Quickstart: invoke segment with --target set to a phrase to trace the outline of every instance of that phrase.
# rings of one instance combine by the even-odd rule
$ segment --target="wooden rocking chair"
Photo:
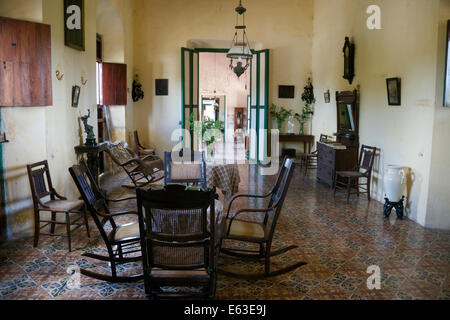
[[[110,282],[134,282],[143,279],[143,274],[122,277],[117,275],[116,265],[139,261],[143,258],[141,255],[137,256],[125,257],[127,255],[142,251],[139,245],[136,249],[135,246],[140,244],[140,233],[137,212],[110,212],[107,202],[118,202],[127,200],[136,199],[136,196],[113,200],[108,200],[102,195],[86,164],[83,162],[68,169],[99,231],[108,251],[108,256],[105,256],[87,252],[81,256],[109,262],[111,267],[111,275],[102,274],[83,269],[80,269],[80,273],[89,277]],[[136,215],[136,222],[122,225],[117,225],[113,218],[124,215]],[[105,229],[105,224],[109,222],[113,230],[108,233]]]
[[[163,161],[157,156],[151,154],[140,158],[134,151],[129,148],[125,142],[120,141],[115,143],[110,143],[106,151],[114,162],[119,166],[123,168],[131,180],[133,185],[122,185],[125,187],[132,187],[130,188],[142,187],[150,183],[156,182],[163,179]],[[156,174],[161,173],[159,177]]]
[[[228,208],[226,224],[226,232],[222,239],[227,239],[252,243],[259,244],[260,250],[253,250],[233,248],[223,248],[221,245],[221,252],[228,255],[244,259],[265,260],[265,268],[263,273],[257,274],[239,274],[220,269],[218,271],[223,274],[230,276],[248,279],[257,279],[275,276],[286,273],[306,264],[306,262],[298,262],[285,268],[275,271],[270,271],[270,257],[279,255],[298,247],[294,245],[272,252],[271,247],[276,224],[282,209],[283,203],[294,171],[295,165],[294,160],[286,157],[284,160],[275,184],[267,195],[237,195],[231,200]],[[239,210],[229,217],[231,208],[234,201],[241,197],[262,199],[271,197],[267,208],[247,208]],[[254,222],[236,218],[243,212],[252,213],[265,213],[263,222]]]

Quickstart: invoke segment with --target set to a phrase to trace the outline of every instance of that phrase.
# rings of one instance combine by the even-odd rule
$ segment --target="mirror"
[[[351,131],[355,131],[355,124],[353,116],[353,106],[350,104],[338,103],[338,112],[339,122],[338,120],[339,126],[339,132],[340,130]]]

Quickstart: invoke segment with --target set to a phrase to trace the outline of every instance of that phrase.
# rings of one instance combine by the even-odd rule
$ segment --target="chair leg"
[[[367,178],[367,188],[368,200],[370,203],[371,199],[370,192],[371,194],[370,185],[370,178]]]
[[[270,251],[270,244],[266,244],[265,261],[265,273],[264,271],[265,276],[269,276],[270,274],[270,256],[271,258]]]
[[[309,163],[309,159],[307,156],[305,159],[305,171],[304,175],[306,178],[308,169]]]
[[[356,182],[357,196],[359,197],[360,196],[359,183],[359,178],[357,178]]]
[[[51,228],[50,233],[53,234],[55,233],[55,228],[56,224],[55,223],[51,223]],[[55,212],[51,212],[51,221],[55,221],[56,219],[56,214]]]
[[[89,239],[90,237],[89,224],[88,219],[87,212],[88,211],[84,210],[84,217],[86,229],[88,237]]]
[[[40,212],[37,210],[35,210],[35,224],[34,241],[34,247],[37,247],[39,239],[40,227]]]
[[[349,203],[351,188],[352,179],[349,177],[348,176],[347,193],[347,203]]]
[[[70,220],[70,216],[69,212],[66,212],[66,226],[68,242],[68,249],[70,253],[71,251],[71,233],[70,228],[71,230]]]
[[[337,188],[337,182],[338,176],[336,172],[334,181],[333,186],[333,190],[334,188],[333,193],[334,197],[336,196]]]

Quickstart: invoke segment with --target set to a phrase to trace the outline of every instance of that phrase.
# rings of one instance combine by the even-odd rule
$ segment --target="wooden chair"
[[[138,133],[138,132],[136,129],[134,132],[134,137],[135,151],[137,155],[141,157],[141,156],[152,155],[156,155],[155,150],[153,149],[142,146],[139,140]]]
[[[158,172],[163,171],[163,163],[159,157],[155,155],[148,155],[140,158],[134,151],[129,148],[125,142],[120,141],[115,143],[110,143],[106,151],[114,162],[119,166],[122,167],[132,181],[134,187],[141,187],[154,182],[161,180],[164,176],[157,177]],[[123,186],[127,187],[129,186],[125,185]]]
[[[188,184],[199,185],[203,188],[207,189],[206,172],[205,152],[193,151],[190,149],[181,149],[178,154],[182,162],[174,162],[172,158],[172,152],[164,152],[164,185],[171,184]]]
[[[215,188],[208,190],[186,190],[186,186],[178,185],[167,185],[164,189],[150,190],[137,189],[137,200],[143,257],[144,281],[146,294],[151,298],[213,298],[216,290],[216,263],[218,256],[220,241],[216,241],[216,224],[208,221],[215,221],[215,203],[216,193]],[[191,292],[186,295],[179,292],[166,292],[160,289],[167,286],[174,287],[200,287],[200,292]]]
[[[337,189],[345,189],[347,192],[347,203],[349,202],[350,194],[355,194],[355,193],[351,193],[351,188],[356,188],[356,193],[359,197],[359,193],[367,193],[369,202],[371,200],[370,195],[370,187],[372,171],[375,156],[376,152],[376,147],[372,147],[364,145],[362,145],[360,152],[359,160],[358,164],[354,170],[350,171],[337,171],[335,175],[334,188],[334,195],[336,195]],[[364,178],[367,180],[365,182],[360,184],[359,181],[360,178]],[[365,188],[361,187],[365,185]],[[360,191],[361,188],[363,192]],[[363,172],[360,170],[364,170]]]
[[[83,201],[79,200],[68,200],[63,196],[59,195],[53,187],[47,159],[40,162],[28,165],[27,168],[34,208],[35,229],[34,234],[34,247],[37,247],[40,235],[63,236],[68,238],[68,249],[71,253],[71,233],[83,225],[87,226],[86,227],[88,237],[90,237],[88,221],[86,212]],[[67,234],[55,234],[55,228],[57,224],[62,225],[66,225],[66,230]],[[51,220],[41,220],[40,214],[42,211],[51,213]],[[58,213],[65,213],[65,221],[61,222],[55,218]],[[41,230],[50,224],[50,233],[41,232]],[[70,216],[74,214],[82,214],[72,222]],[[84,219],[84,223],[79,223],[80,219]],[[71,229],[72,224],[76,227]],[[40,223],[45,223],[42,227]],[[48,199],[46,202],[44,198]]]
[[[257,279],[274,276],[286,273],[306,264],[306,262],[298,262],[285,268],[275,271],[270,271],[270,257],[278,255],[298,247],[294,245],[275,251],[271,250],[272,243],[276,225],[281,212],[285,197],[289,187],[295,166],[294,159],[285,157],[275,184],[267,195],[237,195],[231,201],[228,208],[225,225],[226,229],[223,239],[228,239],[258,244],[260,250],[252,250],[233,248],[225,248],[221,246],[221,252],[236,257],[244,259],[253,259],[257,260],[264,259],[265,263],[264,272],[259,274],[239,274],[220,269],[219,272],[227,275],[249,279]],[[245,208],[237,210],[230,218],[230,211],[235,200],[242,197],[265,199],[270,197],[267,208]],[[244,212],[249,213],[264,213],[264,218],[262,222],[255,222],[236,218]]]
[[[317,165],[318,151],[316,147],[316,151],[312,152],[313,153],[303,154],[301,156],[300,169],[304,169],[304,176],[306,176],[309,169],[317,169]],[[324,134],[320,134],[320,142],[325,142],[328,140],[328,136]]]
[[[137,212],[133,211],[117,212],[110,212],[107,202],[117,202],[135,199],[135,196],[113,200],[108,200],[103,196],[86,164],[82,162],[68,169],[95,223],[106,246],[109,256],[105,256],[87,252],[82,255],[83,256],[102,261],[108,261],[111,267],[111,275],[107,275],[93,272],[85,269],[80,269],[81,274],[97,279],[112,282],[131,282],[143,279],[143,274],[123,277],[117,275],[117,270],[116,266],[125,263],[140,261],[142,256],[127,256],[142,250],[135,246],[140,244],[140,236],[137,216]],[[136,215],[136,221],[131,223],[120,225],[116,224],[114,218],[126,215]],[[109,222],[112,229],[109,233],[104,227]]]

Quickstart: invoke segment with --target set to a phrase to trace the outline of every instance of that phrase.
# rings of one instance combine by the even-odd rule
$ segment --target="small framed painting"
[[[387,86],[388,100],[388,104],[392,106],[400,106],[401,104],[401,87],[400,78],[390,78],[386,80]]]
[[[84,19],[84,0],[64,0],[64,27],[65,45],[79,51],[85,51],[85,42]]]
[[[325,103],[330,103],[330,90],[326,90],[328,91],[324,93],[324,99]]]
[[[78,106],[79,101],[80,91],[81,90],[79,86],[73,86],[72,93],[72,107],[73,107],[77,108]]]
[[[168,94],[168,79],[155,79],[155,95],[158,96],[167,96]]]
[[[446,50],[445,70],[444,91],[444,104],[443,102],[444,107],[446,107],[450,108],[450,20],[447,21],[447,25]]]

